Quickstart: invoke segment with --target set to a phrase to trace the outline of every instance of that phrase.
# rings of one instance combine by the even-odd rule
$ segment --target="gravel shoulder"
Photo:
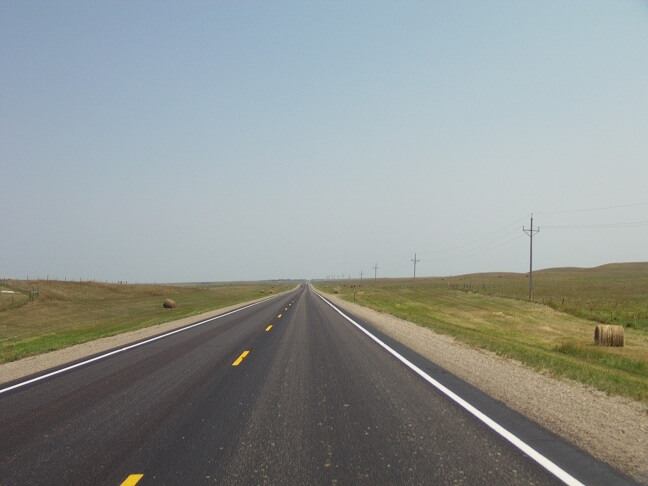
[[[494,353],[470,347],[451,338],[415,324],[344,300],[334,295],[323,293],[330,301],[370,324],[375,328],[517,411],[569,442],[641,483],[648,484],[648,408],[645,404],[620,397],[613,397],[592,388],[570,380],[559,379],[537,372],[517,361],[500,357]]]
[[[189,325],[198,321],[210,318],[228,312],[237,308],[267,299],[268,297],[261,298],[236,304],[200,314],[140,329],[106,337],[54,351],[29,357],[0,365],[0,385],[5,383],[49,370],[83,358],[104,352]]]

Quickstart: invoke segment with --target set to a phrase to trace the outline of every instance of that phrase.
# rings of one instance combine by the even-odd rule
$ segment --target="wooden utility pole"
[[[529,300],[532,301],[533,291],[532,277],[533,267],[532,263],[533,261],[533,247],[532,243],[534,234],[537,234],[540,230],[539,228],[533,229],[533,213],[531,213],[530,224],[530,228],[526,229],[523,225],[523,230],[530,238],[530,261],[529,284]]]
[[[415,291],[415,286],[416,268],[416,264],[421,260],[417,258],[416,252],[415,254],[414,259],[410,260],[413,262],[414,266],[413,281],[413,285]]]
[[[379,268],[377,264],[377,262],[374,267],[373,266],[375,273],[374,280],[374,284],[376,284],[377,278],[377,269]]]

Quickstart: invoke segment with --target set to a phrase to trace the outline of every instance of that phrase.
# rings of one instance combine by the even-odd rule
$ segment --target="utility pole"
[[[533,296],[532,275],[533,268],[532,264],[533,260],[533,247],[532,243],[534,234],[538,233],[540,230],[539,228],[533,229],[533,213],[531,213],[530,222],[530,228],[526,229],[523,225],[523,230],[530,238],[530,261],[529,284],[529,301],[531,301]]]
[[[413,284],[413,285],[415,291],[415,286],[416,268],[416,264],[421,260],[416,258],[416,252],[414,258],[414,259],[410,260],[412,261],[414,265]]]
[[[377,269],[379,268],[377,264],[377,262],[374,267],[373,266],[375,273],[374,280],[374,284],[376,284],[377,276]]]
[[[363,275],[363,271],[361,270],[360,274],[361,280],[361,285],[362,283]]]

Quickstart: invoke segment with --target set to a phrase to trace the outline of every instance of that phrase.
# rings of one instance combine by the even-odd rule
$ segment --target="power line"
[[[453,247],[434,251],[438,254],[456,252],[445,257],[432,258],[436,261],[452,261],[462,259],[492,251],[515,241],[523,237],[516,231],[505,231],[515,226],[525,218],[519,218],[513,222],[479,237]],[[542,225],[542,229],[623,229],[644,227],[648,226],[648,221],[633,221],[629,222],[561,225]],[[591,212],[615,209],[648,206],[648,201],[639,203],[627,204],[593,208],[572,210],[535,212],[535,215],[552,215]],[[523,226],[522,230],[530,237],[530,281],[529,298],[532,299],[532,237],[539,232],[539,228],[533,227],[533,215],[532,213],[530,229]],[[517,235],[510,238],[513,234]],[[463,251],[457,250],[466,249]]]
[[[609,223],[597,224],[571,225],[543,225],[543,228],[560,229],[581,229],[585,228],[589,229],[600,228],[624,228],[641,227],[648,226],[648,221],[639,221],[637,222]]]
[[[447,257],[438,258],[439,261],[451,261],[465,258],[488,252],[512,242],[520,238],[522,236],[517,236],[498,243],[498,241],[511,236],[513,232],[508,232],[499,236],[492,240]],[[565,225],[541,225],[545,229],[612,229],[635,228],[648,226],[648,221],[636,221],[632,222],[611,223],[593,224]],[[511,227],[518,223],[512,223],[476,239],[472,240],[473,243],[487,238]],[[648,203],[639,203],[635,204],[623,205],[592,209],[591,211],[607,209],[640,206],[648,204]],[[591,210],[579,210],[575,211],[553,212],[555,213],[544,212],[539,214],[553,214],[590,211]],[[468,247],[470,243],[456,246],[454,249],[458,249]],[[445,252],[452,250],[454,248],[448,248]]]
[[[437,260],[444,261],[451,261],[465,258],[485,253],[505,245],[521,238],[523,236],[518,234],[516,230],[516,236],[505,241],[494,245],[490,244],[472,249],[466,252],[451,256],[450,257],[440,258]]]
[[[537,215],[556,214],[581,213],[579,212],[591,212],[604,210],[624,208],[635,207],[640,206],[644,206],[648,205],[648,202],[641,202],[643,203],[638,203],[621,205],[604,207],[585,209],[570,210],[554,211],[548,211],[536,212]]]
[[[445,253],[455,251],[462,248],[469,247],[474,243],[488,238],[493,235],[500,233],[505,230],[515,227],[519,227],[519,223],[527,217],[520,217],[511,223],[498,229],[485,234],[483,236],[470,240],[459,245],[441,250],[435,250],[439,253]],[[479,245],[476,247],[467,251],[473,251],[479,249],[484,246],[487,246],[496,241],[512,234],[511,232],[506,233],[508,234],[495,238],[492,242],[488,242],[483,245]]]
[[[521,217],[511,223],[477,238],[468,241],[456,246],[440,250],[436,250],[436,253],[447,253],[466,248],[466,250],[444,258],[439,258],[441,261],[454,260],[476,255],[487,252],[511,242],[519,238],[512,238],[500,243],[495,243],[513,234],[512,232],[508,232],[489,241],[473,246],[472,245],[504,231],[517,225],[525,218]],[[641,221],[637,222],[620,223],[602,224],[580,225],[544,225],[541,227],[549,229],[571,229],[622,228],[639,227],[648,226],[648,221]],[[638,203],[628,204],[585,209],[535,212],[536,216],[539,214],[544,215],[563,214],[589,212],[613,209],[646,206],[648,202],[642,202]]]

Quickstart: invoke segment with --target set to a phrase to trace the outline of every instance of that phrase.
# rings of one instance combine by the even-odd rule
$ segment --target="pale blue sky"
[[[549,228],[554,226],[648,221],[648,204],[605,210],[558,214],[554,212],[648,203],[648,3],[639,1],[497,2],[26,2],[0,0],[0,277],[58,277],[149,282],[307,278],[368,273],[377,261],[380,276],[410,276],[414,251],[420,258],[417,275],[441,275],[485,271],[527,271],[528,239],[521,231],[532,210],[542,231],[534,242],[536,268],[597,265],[614,261],[647,261],[648,227]]]

